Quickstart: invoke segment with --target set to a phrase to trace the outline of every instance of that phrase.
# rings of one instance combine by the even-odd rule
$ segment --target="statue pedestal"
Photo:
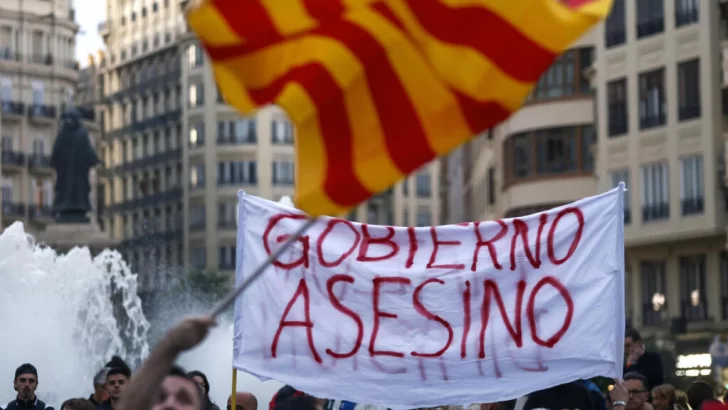
[[[108,233],[102,231],[96,223],[93,222],[89,223],[69,223],[63,224],[53,223],[47,226],[45,230],[36,235],[36,240],[40,243],[44,243],[59,252],[66,252],[75,247],[88,247],[93,255],[95,255],[108,248],[113,249],[119,245],[119,241],[112,239]]]

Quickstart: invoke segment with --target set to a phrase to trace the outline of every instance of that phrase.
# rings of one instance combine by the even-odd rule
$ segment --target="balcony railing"
[[[680,106],[678,110],[679,121],[684,121],[701,117],[701,106],[698,102],[694,104]]]
[[[685,319],[688,322],[699,322],[708,320],[708,314],[706,304],[702,303],[696,306],[693,305],[690,300],[683,299],[681,302],[681,317]]]
[[[665,321],[663,318],[663,313],[665,306],[661,306],[661,311],[655,311],[653,303],[643,303],[642,307],[643,319],[643,326],[661,326],[665,325]]]
[[[142,207],[156,205],[163,202],[175,201],[181,199],[182,193],[181,188],[173,188],[166,191],[143,196],[136,198],[127,200],[123,202],[115,204],[109,207],[112,212],[129,210]]]
[[[7,201],[3,201],[2,208],[3,216],[10,217],[24,217],[26,204]]]
[[[30,62],[36,64],[49,65],[47,66],[53,65],[54,59],[52,54],[48,53],[35,53],[30,55]]]
[[[27,107],[29,117],[34,118],[44,118],[55,119],[57,116],[57,108],[54,106],[42,104],[32,104]]]
[[[77,111],[79,112],[80,116],[83,120],[88,120],[86,121],[94,122],[96,118],[95,112],[93,108],[83,107],[77,107]]]
[[[664,113],[655,113],[653,114],[649,114],[640,117],[640,129],[647,129],[665,125],[666,121],[666,117]]]
[[[32,219],[41,219],[52,218],[52,209],[50,205],[29,205],[29,217]]]
[[[690,215],[699,214],[704,211],[704,197],[696,197],[694,198],[686,198],[681,200],[681,207],[682,215]]]
[[[46,169],[51,167],[50,162],[50,156],[40,153],[33,153],[28,156],[28,164],[29,168],[34,169]]]
[[[25,164],[25,160],[26,156],[23,152],[8,150],[2,150],[2,165],[22,166],[26,165]]]
[[[643,222],[665,219],[669,218],[669,203],[660,203],[662,204],[647,205],[642,207],[642,216]]]
[[[219,220],[218,223],[218,228],[224,230],[237,229],[237,223],[234,219],[232,220]]]
[[[18,62],[22,60],[22,55],[19,53],[13,51],[9,48],[2,48],[4,49],[0,49],[0,61],[14,61]]]
[[[660,33],[664,31],[664,19],[662,15],[658,17],[649,19],[637,23],[637,37],[640,38],[649,36]]]
[[[204,231],[206,226],[205,220],[203,219],[204,220],[196,221],[192,222],[189,227],[190,231],[195,232]]]
[[[3,114],[24,115],[25,106],[22,102],[12,101],[5,100],[5,101],[0,102],[0,108]]]

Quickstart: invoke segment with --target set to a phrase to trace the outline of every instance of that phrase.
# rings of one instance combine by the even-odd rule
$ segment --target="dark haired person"
[[[592,399],[587,388],[582,384],[578,382],[571,382],[543,390],[534,392],[516,401],[516,410],[550,409],[587,410],[593,410]]]
[[[72,399],[67,400],[61,405],[60,410],[96,410],[96,405],[89,400],[80,398]]]
[[[229,396],[227,400],[227,410],[257,410],[258,402],[256,397],[252,393],[248,392],[236,392],[236,404],[235,409],[232,409],[231,402],[232,396]]]
[[[111,408],[113,410],[117,410],[118,408],[121,397],[131,376],[131,370],[127,364],[118,356],[113,356],[111,360],[105,366],[108,370],[106,374],[105,388],[109,395],[109,399],[106,403],[107,408]]]
[[[664,379],[662,361],[659,354],[645,350],[644,342],[640,334],[634,329],[630,329],[626,331],[624,345],[625,363],[624,374],[635,372],[643,375],[647,380],[647,385],[655,387],[664,384]]]
[[[649,403],[650,393],[650,387],[646,377],[640,373],[632,372],[624,375],[623,382],[623,386],[628,390],[629,397],[626,403],[626,410],[653,410],[653,406]],[[617,407],[617,403],[615,401],[613,409]]]
[[[205,374],[200,371],[195,370],[187,373],[187,377],[191,378],[196,383],[199,385],[204,395],[205,406],[205,410],[220,410],[218,406],[211,400],[209,396],[210,386],[209,381]]]
[[[36,394],[36,390],[38,386],[38,373],[36,368],[30,363],[24,363],[16,369],[14,381],[14,388],[17,393],[16,399],[4,406],[5,410],[53,410],[53,408],[37,398]]]
[[[215,324],[215,320],[210,317],[186,318],[168,332],[160,341],[131,380],[127,387],[117,410],[204,410],[205,402],[199,386],[178,368],[174,364],[179,354],[196,346],[201,343]]]

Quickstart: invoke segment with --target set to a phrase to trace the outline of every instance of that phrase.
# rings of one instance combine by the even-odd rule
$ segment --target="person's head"
[[[108,370],[106,375],[105,388],[111,400],[115,401],[119,400],[123,391],[131,376],[131,370],[124,360],[117,356],[113,356],[111,360],[105,366]]]
[[[198,384],[191,378],[179,367],[175,366],[163,380],[158,399],[151,410],[203,410],[206,403],[203,396],[203,392]]]
[[[61,405],[60,410],[96,410],[95,405],[87,399],[79,398],[71,399],[67,400]]]
[[[530,410],[542,408],[545,409],[567,409],[592,410],[593,408],[591,397],[587,389],[583,384],[576,382],[570,382],[547,389],[534,392],[528,395],[523,406],[523,410]]]
[[[644,343],[642,338],[640,334],[637,330],[633,329],[629,329],[625,331],[624,350],[624,355],[628,355],[634,345],[643,345]]]
[[[629,399],[627,405],[627,410],[635,410],[642,409],[646,401],[648,401],[650,393],[647,379],[642,374],[631,372],[624,375],[624,384],[629,392]]]
[[[673,385],[667,384],[662,384],[652,389],[651,396],[652,394],[652,403],[655,410],[671,410],[676,401],[676,390]]]
[[[305,394],[300,394],[298,395],[292,395],[280,400],[276,400],[272,409],[270,410],[316,410],[316,398]]]
[[[692,409],[698,410],[703,402],[714,398],[713,388],[707,383],[703,381],[694,381],[690,386],[686,392],[689,404]]]
[[[26,400],[30,400],[34,398],[38,383],[38,375],[37,370],[31,363],[24,363],[16,369],[14,380],[14,388],[17,392],[19,399]]]
[[[104,367],[95,375],[93,380],[94,388],[94,396],[103,401],[108,400],[108,393],[105,386],[107,377],[109,370],[108,368]]]
[[[205,374],[200,371],[191,371],[187,373],[187,376],[200,386],[206,398],[209,398],[209,393],[210,387],[208,379]]]
[[[257,410],[257,399],[252,393],[246,392],[236,392],[236,404],[235,409],[232,409],[231,402],[232,396],[229,396],[227,402],[227,410]]]

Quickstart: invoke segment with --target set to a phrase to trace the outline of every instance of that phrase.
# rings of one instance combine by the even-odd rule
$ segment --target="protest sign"
[[[623,191],[623,187],[535,215],[512,219],[422,228],[366,225],[335,218],[321,218],[236,301],[233,366],[260,377],[276,379],[317,397],[396,407],[419,407],[501,401],[581,378],[597,376],[620,377],[622,372],[624,321],[624,286]],[[241,281],[258,266],[307,219],[299,211],[240,192],[236,280]]]

